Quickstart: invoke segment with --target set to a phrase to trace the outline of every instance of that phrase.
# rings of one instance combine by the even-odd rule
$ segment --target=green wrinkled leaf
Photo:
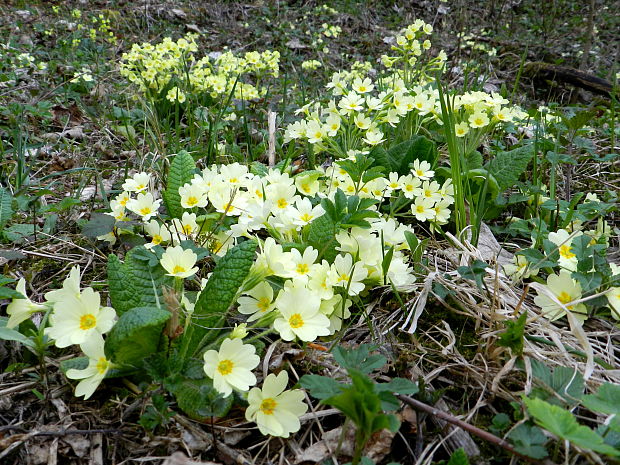
[[[620,385],[608,383],[605,383],[600,386],[596,394],[586,395],[582,397],[582,404],[587,408],[595,412],[610,415],[614,414],[616,415],[620,414]]]
[[[180,408],[191,418],[197,420],[203,420],[209,417],[222,417],[226,415],[231,407],[233,402],[234,396],[229,396],[225,398],[213,388],[212,381],[207,378],[197,379],[182,378],[173,383],[167,383],[166,387],[175,397]]]
[[[494,158],[486,166],[487,170],[496,179],[500,193],[514,186],[524,172],[527,168],[534,154],[534,146],[530,144],[506,152],[502,151],[498,152]]]
[[[107,273],[109,294],[112,306],[120,316],[132,308],[140,306],[140,296],[134,285],[134,280],[132,275],[125,264],[120,261],[116,255],[112,254],[108,256]]]
[[[188,152],[183,150],[176,154],[171,164],[167,178],[167,183],[166,188],[162,195],[167,209],[171,217],[181,218],[184,210],[181,204],[181,197],[179,193],[179,188],[185,184],[190,182],[194,174],[196,167],[193,158]]]
[[[376,388],[377,392],[386,391],[393,393],[408,395],[413,395],[419,392],[419,389],[416,383],[404,378],[395,378],[390,381],[386,383],[381,383],[377,384]]]
[[[107,358],[118,364],[136,367],[141,367],[144,359],[157,351],[160,341],[164,325],[171,316],[171,312],[154,307],[136,307],[122,314],[106,338],[105,345],[105,353]]]
[[[396,145],[392,147],[383,154],[374,152],[370,155],[377,158],[377,164],[388,167],[391,172],[396,172],[400,175],[405,175],[409,174],[411,170],[411,166],[415,160],[426,161],[430,163],[432,167],[436,165],[438,154],[435,143],[421,135],[417,135],[409,140]]]
[[[313,220],[309,225],[309,229],[307,239],[308,244],[312,246],[319,251],[318,260],[322,258],[331,263],[334,260],[338,253],[336,249],[337,244],[336,237],[338,229],[336,222],[327,214],[325,214]]]
[[[127,253],[125,261],[125,268],[131,277],[130,278],[131,284],[138,298],[138,306],[150,306],[161,307],[163,304],[163,287],[173,287],[173,278],[166,275],[166,271],[159,264],[159,260],[156,255],[144,247],[140,246],[134,248]]]
[[[115,218],[110,215],[98,213],[93,213],[90,219],[82,228],[82,234],[93,239],[99,236],[101,236],[112,232],[116,221]]]
[[[590,428],[579,424],[571,412],[557,406],[536,398],[532,398],[524,397],[523,400],[527,407],[528,411],[538,425],[562,440],[566,440],[576,446],[586,450],[590,450],[612,456],[620,456],[620,452],[612,447],[604,443],[603,438]]]
[[[189,354],[193,356],[209,340],[213,340],[219,333],[219,329],[224,324],[227,311],[234,302],[241,287],[249,272],[254,261],[257,244],[256,241],[250,240],[241,243],[227,251],[224,257],[220,259],[196,302],[192,318],[193,323],[190,327],[189,342]]]
[[[4,227],[12,217],[14,213],[12,205],[13,198],[9,191],[1,187],[0,188],[0,229],[1,231]]]

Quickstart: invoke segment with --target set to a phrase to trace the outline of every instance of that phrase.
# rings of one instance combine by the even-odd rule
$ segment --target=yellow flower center
[[[303,275],[307,274],[309,271],[309,267],[307,264],[303,263],[297,265],[296,270],[297,273]]]
[[[286,199],[282,198],[278,200],[277,203],[278,208],[283,209],[287,207],[288,205],[288,203]]]
[[[564,258],[569,259],[576,257],[576,255],[575,254],[571,252],[571,248],[570,245],[564,244],[559,247],[559,251],[560,255]]]
[[[413,191],[414,187],[413,185],[409,184],[405,186],[405,190],[409,192]]]
[[[163,240],[162,236],[157,234],[155,235],[154,235],[152,239],[152,243],[156,245],[160,244]]]
[[[573,299],[567,292],[563,291],[557,296],[557,297],[560,302],[564,305],[565,305],[573,300]],[[567,306],[567,309],[572,310],[573,308],[572,304],[571,306]]]
[[[224,376],[229,374],[232,372],[234,365],[232,361],[227,359],[219,362],[217,366],[217,370],[220,374]]]
[[[172,274],[176,274],[185,273],[187,269],[179,265],[175,265],[175,266],[173,269]]]
[[[187,199],[186,203],[190,206],[193,206],[197,204],[198,203],[198,199],[194,196],[189,196]]]
[[[143,216],[145,216],[151,213],[152,212],[152,208],[150,207],[144,207],[138,211]]]
[[[273,415],[275,410],[277,406],[277,402],[272,398],[267,398],[262,401],[260,405],[259,410],[266,415]]]
[[[182,226],[183,233],[187,235],[191,234],[193,230],[193,228],[191,225],[187,224]]]
[[[310,193],[310,189],[309,184],[302,184],[301,188],[302,188],[303,191],[308,193],[309,191]]]
[[[80,317],[80,321],[79,326],[81,330],[87,330],[91,329],[96,326],[97,322],[96,317],[92,314],[87,314]]]
[[[137,185],[136,186],[136,190],[139,191],[145,188],[145,185],[143,184],[139,184]]]
[[[313,218],[313,216],[307,213],[304,213],[304,214],[300,216],[300,219],[305,222],[310,222]]]
[[[289,324],[292,328],[296,329],[301,327],[304,325],[304,321],[302,317],[299,313],[294,313],[289,319]]]
[[[424,191],[424,196],[429,198],[432,197],[433,193],[432,191],[427,189],[427,190]]]
[[[129,199],[128,197],[123,197],[125,198],[122,198],[119,202],[120,205],[125,206],[126,206],[127,203]]]
[[[425,209],[423,205],[418,205],[416,208],[416,212],[419,213],[424,213],[425,211]]]
[[[100,357],[96,365],[96,369],[98,373],[98,374],[102,375],[106,373],[108,369],[109,365],[108,359],[107,361],[105,357]]]
[[[474,124],[478,126],[482,126],[483,124],[483,120],[481,118],[477,118],[474,120]]]
[[[338,282],[348,282],[350,279],[349,275],[345,273],[341,273],[338,277]]]
[[[238,178],[234,177],[232,178],[230,178],[229,181],[231,183],[236,183],[238,182]]]
[[[259,298],[257,305],[261,312],[265,312],[268,309],[271,302],[269,298],[268,297],[264,297],[260,299]]]

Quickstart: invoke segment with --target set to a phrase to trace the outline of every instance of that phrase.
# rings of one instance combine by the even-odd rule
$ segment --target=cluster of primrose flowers
[[[417,134],[423,126],[442,125],[442,114],[438,91],[422,72],[417,74],[415,84],[411,78],[414,69],[428,70],[436,66],[442,67],[445,57],[435,59],[425,66],[415,66],[417,62],[410,59],[404,61],[405,52],[417,57],[418,44],[421,50],[426,47],[415,38],[420,34],[430,34],[432,26],[419,21],[404,30],[397,41],[405,45],[393,46],[402,53],[398,56],[386,58],[392,68],[388,74],[371,80],[368,66],[358,66],[350,72],[342,71],[333,74],[331,80],[326,86],[331,92],[331,98],[325,106],[318,102],[310,102],[295,113],[304,115],[304,119],[294,122],[287,127],[284,140],[288,142],[295,139],[304,140],[311,144],[316,153],[326,150],[340,157],[345,157],[352,150],[367,150],[386,141],[389,133],[397,133],[403,128],[410,135]],[[455,117],[455,133],[463,145],[464,154],[476,148],[481,139],[499,125],[522,121],[528,115],[496,93],[473,91],[451,97],[451,104]]]
[[[47,68],[47,63],[43,61],[37,61],[35,57],[28,52],[24,52],[12,47],[8,44],[0,44],[0,70],[15,72],[19,74],[31,71],[45,71]]]
[[[195,34],[189,34],[175,42],[169,36],[156,45],[150,43],[134,44],[129,52],[123,54],[120,73],[134,84],[149,98],[155,100],[164,97],[173,102],[183,103],[189,94],[196,95],[206,94],[214,98],[226,97],[232,93],[235,99],[254,100],[266,95],[267,89],[262,83],[268,77],[277,77],[279,73],[279,61],[280,55],[278,51],[247,52],[242,56],[237,56],[230,52],[208,55],[199,59],[194,55],[198,50]],[[253,80],[248,82],[250,75]]]
[[[572,274],[578,271],[579,261],[576,251],[577,242],[585,238],[590,246],[597,246],[607,249],[614,229],[600,216],[593,229],[586,229],[583,221],[575,219],[566,227],[544,234],[550,245],[557,250],[558,256],[554,272],[549,274],[544,282],[547,284],[537,289],[538,293],[534,301],[542,310],[543,315],[553,321],[561,318],[570,311],[580,323],[588,318],[588,309],[585,303],[581,300],[584,296],[582,286],[579,281],[573,278]],[[516,282],[529,278],[536,279],[540,271],[536,263],[530,263],[524,255],[515,255],[511,263],[504,265],[504,273]],[[610,279],[611,285],[602,293],[607,299],[607,304],[614,319],[620,320],[620,266],[610,262],[611,275]],[[596,194],[588,193],[582,205],[587,206],[600,202]],[[548,197],[540,196],[539,203],[549,201]],[[537,242],[532,237],[532,243]]]
[[[432,35],[433,30],[433,26],[419,19],[412,24],[403,29],[396,38],[396,44],[392,45],[391,49],[394,53],[390,55],[385,54],[381,56],[381,62],[387,68],[395,71],[408,86],[423,82],[429,82],[434,80],[434,74],[439,71],[443,70],[447,57],[443,50],[435,57],[423,57],[423,54],[431,49],[432,45],[431,40],[425,37]]]

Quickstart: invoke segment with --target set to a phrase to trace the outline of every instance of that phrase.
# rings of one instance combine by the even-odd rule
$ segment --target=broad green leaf
[[[541,429],[536,426],[531,426],[525,423],[522,423],[512,430],[508,435],[516,451],[524,455],[540,460],[548,456],[548,453],[544,445],[547,441],[547,438]]]
[[[224,257],[220,259],[206,284],[197,301],[192,316],[192,324],[186,337],[190,337],[188,354],[193,355],[208,341],[216,337],[225,320],[226,314],[229,308],[235,301],[237,294],[248,274],[254,261],[257,244],[256,241],[251,240],[243,242],[228,250]]]
[[[336,249],[337,242],[335,237],[338,230],[337,225],[331,217],[327,213],[313,220],[309,225],[309,230],[307,238],[307,243],[319,251],[319,259],[323,258],[324,259],[331,263],[335,258],[338,253]]]
[[[310,395],[321,400],[329,398],[339,394],[344,386],[344,385],[331,378],[318,375],[305,375],[300,378],[300,383],[303,388],[309,391]]]
[[[352,349],[347,349],[340,346],[335,347],[333,351],[333,355],[338,364],[347,370],[358,370],[363,373],[369,373],[382,367],[387,361],[385,357],[379,354],[370,355],[370,351],[376,347],[368,344],[361,344],[358,348]]]
[[[127,253],[125,263],[125,268],[131,276],[130,280],[135,291],[135,295],[139,298],[138,306],[150,306],[161,307],[163,304],[163,287],[173,287],[173,278],[167,275],[165,270],[159,265],[159,261],[156,255],[143,247],[136,247]]]
[[[0,299],[25,299],[26,297],[14,289],[0,285]]]
[[[181,218],[184,210],[181,206],[181,197],[179,193],[179,188],[185,184],[190,182],[195,171],[195,164],[191,155],[186,151],[180,151],[174,158],[172,162],[168,173],[166,190],[163,193],[163,198],[170,217]]]
[[[501,151],[496,154],[495,158],[488,163],[486,167],[489,172],[497,181],[500,193],[514,186],[520,177],[526,170],[534,154],[534,150],[533,145],[526,145],[506,152]]]
[[[620,414],[620,385],[608,383],[605,383],[600,386],[596,394],[586,395],[582,397],[582,404],[589,409],[595,412],[610,415],[614,414],[616,415]]]
[[[107,274],[110,300],[118,315],[121,315],[132,308],[136,307],[140,305],[140,296],[137,292],[134,286],[134,280],[126,265],[120,261],[116,255],[112,254],[108,256]]]
[[[22,334],[18,331],[13,329],[7,328],[3,323],[3,326],[0,326],[0,340],[15,341],[34,349],[35,345],[34,341],[33,341]]]
[[[509,320],[505,322],[506,326],[506,330],[500,334],[497,343],[500,346],[509,348],[514,356],[520,356],[523,354],[524,338],[524,333],[527,316],[527,312],[523,312],[519,317],[519,318],[513,321]]]
[[[203,420],[209,417],[222,417],[226,415],[231,407],[233,402],[234,396],[229,396],[225,398],[213,388],[212,381],[207,378],[198,379],[182,378],[173,383],[166,383],[166,387],[175,397],[180,408],[191,418],[197,420]]]
[[[39,227],[33,224],[13,224],[6,229],[5,228],[3,232],[6,239],[12,242],[19,244],[25,242],[27,238],[34,235],[36,230],[37,232],[41,229]]]
[[[411,169],[410,165],[416,160],[425,161],[429,162],[431,166],[435,166],[437,160],[438,154],[435,143],[424,136],[416,135],[411,139],[391,147],[385,154],[389,168],[391,172],[398,172],[400,176],[410,173]],[[385,160],[381,160],[381,156],[378,155],[379,159],[378,164],[385,164]]]
[[[590,428],[579,424],[571,412],[557,406],[536,398],[532,398],[524,397],[523,400],[527,407],[528,411],[538,425],[547,430],[562,440],[566,440],[578,447],[613,456],[620,456],[620,451],[604,443],[603,438]]]
[[[376,390],[380,392],[381,391],[387,391],[393,393],[403,394],[408,395],[413,395],[420,391],[416,383],[404,378],[395,378],[390,381],[386,383],[380,383],[376,385]]]
[[[82,228],[82,233],[86,236],[91,238],[95,238],[112,232],[116,221],[114,217],[110,215],[98,213],[93,213],[90,219]]]
[[[447,464],[448,465],[470,465],[470,463],[468,459],[468,457],[463,448],[459,448],[451,454],[450,458]]]
[[[171,316],[171,312],[154,307],[136,307],[122,314],[108,335],[105,342],[105,352],[107,357],[115,363],[137,367],[141,366],[145,358],[157,351],[160,342],[163,326]]]
[[[532,358],[531,364],[536,383],[539,387],[534,388],[532,392],[535,396],[554,404],[561,404],[562,400],[568,405],[573,406],[577,404],[583,395],[584,387],[584,382],[582,374],[573,369],[566,367],[557,367],[551,372],[547,366]]]
[[[0,188],[0,230],[2,230],[6,224],[12,217],[14,213],[12,206],[12,202],[13,198],[9,191],[1,187]]]

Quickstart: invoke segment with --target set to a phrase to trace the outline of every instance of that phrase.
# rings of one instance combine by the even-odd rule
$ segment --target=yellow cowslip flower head
[[[161,257],[160,262],[161,266],[168,272],[167,275],[177,278],[188,278],[194,275],[198,271],[198,267],[194,266],[197,260],[197,256],[191,249],[183,249],[183,247],[179,245],[180,246],[168,247]]]
[[[86,288],[81,293],[79,297],[66,293],[61,294],[58,300],[54,302],[54,309],[50,317],[50,326],[44,329],[46,335],[55,341],[55,345],[60,348],[68,347],[73,344],[81,344],[89,338],[106,333],[113,327],[116,316],[114,309],[100,306],[100,295],[91,288]]]
[[[256,348],[250,344],[244,344],[242,340],[238,338],[226,338],[220,346],[219,351],[213,350],[206,351],[203,357],[204,361],[203,369],[207,376],[213,380],[213,387],[226,398],[232,393],[233,389],[243,392],[245,392],[256,383],[256,378],[252,371],[259,364],[260,359],[256,352]]]
[[[44,311],[46,307],[44,304],[37,304],[33,302],[27,297],[26,288],[26,282],[24,278],[20,278],[16,287],[17,292],[23,295],[26,298],[20,299],[13,298],[11,302],[7,307],[6,311],[9,316],[9,319],[6,325],[7,328],[15,328],[22,322],[26,320],[34,313]]]
[[[175,86],[169,90],[166,96],[166,99],[171,102],[174,103],[174,102],[183,103],[186,101],[186,97],[185,93]]]
[[[570,272],[566,271],[561,271],[559,275],[553,274],[549,275],[547,279],[547,285],[541,289],[537,289],[538,294],[533,301],[541,308],[543,315],[553,321],[558,319],[565,315],[568,311],[572,312],[577,319],[582,322],[587,318],[587,311],[586,307],[583,303],[573,304],[574,301],[579,300],[582,296],[582,289],[580,284],[571,278]]]
[[[254,388],[248,394],[248,407],[245,415],[247,420],[256,422],[261,434],[286,438],[300,429],[299,417],[308,411],[308,407],[303,401],[305,396],[302,390],[285,390],[288,383],[288,375],[286,371],[282,371],[278,375],[270,374],[265,378],[262,389]]]
[[[88,366],[83,370],[73,369],[67,370],[66,375],[68,379],[77,379],[81,380],[77,385],[75,391],[75,396],[79,397],[83,395],[85,400],[90,398],[105,377],[107,372],[115,365],[106,358],[104,351],[104,341],[101,335],[98,334],[85,340],[80,346],[82,350],[89,360]]]

